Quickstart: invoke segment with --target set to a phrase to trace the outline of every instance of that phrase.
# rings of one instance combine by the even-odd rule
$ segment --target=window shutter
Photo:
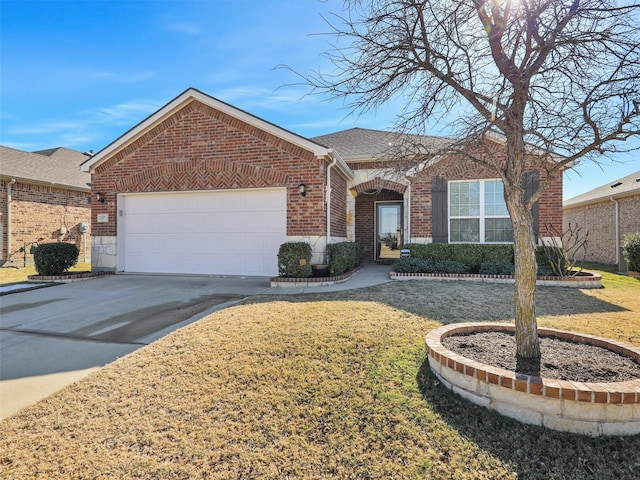
[[[448,243],[448,195],[447,182],[446,178],[438,176],[434,176],[432,182],[432,241],[435,243]]]
[[[527,201],[538,191],[539,185],[539,171],[532,171],[524,173],[523,180],[524,199]],[[539,202],[536,202],[533,206],[532,210],[533,222],[533,227],[536,243],[538,242],[539,234]]]

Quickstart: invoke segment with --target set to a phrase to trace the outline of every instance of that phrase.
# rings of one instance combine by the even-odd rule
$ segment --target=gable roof
[[[79,170],[79,165],[89,157],[80,152],[64,148],[46,150],[52,154],[48,155],[23,151],[0,145],[0,178],[7,181],[12,179],[23,182],[90,192],[90,175]]]
[[[318,157],[324,157],[335,159],[342,173],[350,178],[354,175],[341,157],[333,150],[287,130],[219,100],[193,88],[189,88],[103,149],[81,165],[82,171],[91,172],[102,163],[122,149],[153,128],[165,119],[191,102],[196,101],[222,112],[313,153]]]
[[[339,152],[345,161],[368,161],[374,159],[381,159],[393,153],[393,147],[408,138],[413,143],[418,142],[427,149],[439,149],[452,143],[454,139],[446,137],[401,134],[396,132],[359,128],[358,127],[311,138],[310,140],[334,149]]]
[[[563,202],[563,208],[569,208],[576,207],[629,196],[640,195],[640,170],[629,175],[591,190],[583,194],[573,197]]]

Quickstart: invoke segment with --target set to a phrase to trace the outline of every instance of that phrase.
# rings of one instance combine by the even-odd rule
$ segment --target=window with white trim
[[[449,242],[454,243],[513,243],[513,232],[510,217],[504,199],[503,181],[496,179],[489,179],[485,180],[459,181],[449,181]]]

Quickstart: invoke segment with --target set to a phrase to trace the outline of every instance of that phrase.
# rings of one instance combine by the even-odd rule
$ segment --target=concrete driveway
[[[98,368],[214,311],[234,304],[249,296],[270,291],[268,278],[248,277],[158,276],[142,275],[113,275],[80,282],[43,288],[0,297],[0,418],[4,418],[24,406],[43,398]]]
[[[332,292],[365,287],[389,282],[389,266],[367,265],[346,282],[322,287],[304,288],[270,288],[268,277],[225,277],[138,275],[126,274],[106,276],[85,281],[10,294],[0,297],[0,419],[7,417],[21,408],[48,396],[63,387],[80,379],[99,368],[156,340],[170,332],[253,295],[264,294],[290,294]]]

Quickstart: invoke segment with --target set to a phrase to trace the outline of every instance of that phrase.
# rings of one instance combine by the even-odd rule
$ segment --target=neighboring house
[[[78,151],[62,148],[50,149],[31,153],[7,147],[0,146],[0,213],[2,220],[0,227],[0,240],[2,255],[2,264],[11,261],[15,263],[22,262],[24,257],[20,249],[26,246],[28,252],[32,243],[46,243],[58,241],[72,242],[78,246],[82,261],[86,250],[87,256],[91,251],[85,247],[90,243],[89,233],[81,233],[82,223],[90,224],[91,215],[90,194],[90,175],[79,170],[79,165],[90,157]],[[28,254],[28,261],[33,258]]]
[[[313,263],[323,263],[326,243],[357,240],[363,245],[365,263],[398,256],[401,245],[412,242],[457,242],[506,243],[511,241],[510,223],[502,197],[502,184],[478,165],[458,159],[444,158],[427,166],[416,179],[384,169],[384,155],[398,135],[374,130],[354,129],[310,139],[304,138],[191,88],[187,90],[85,162],[81,169],[92,173],[92,265],[95,270],[142,272],[232,274],[237,275],[277,275],[277,250],[284,241],[308,241],[313,247]],[[536,223],[562,225],[562,178],[557,179],[536,207]],[[529,195],[544,178],[544,172],[527,172]],[[420,137],[427,145],[435,147],[451,139]],[[496,140],[492,146],[498,156],[503,146]]]
[[[563,203],[564,229],[568,229],[569,225],[581,227],[584,232],[588,232],[586,256],[586,260],[607,264],[620,264],[620,249],[625,235],[629,233],[640,232],[640,171],[620,179],[608,183],[590,191],[567,200]]]

